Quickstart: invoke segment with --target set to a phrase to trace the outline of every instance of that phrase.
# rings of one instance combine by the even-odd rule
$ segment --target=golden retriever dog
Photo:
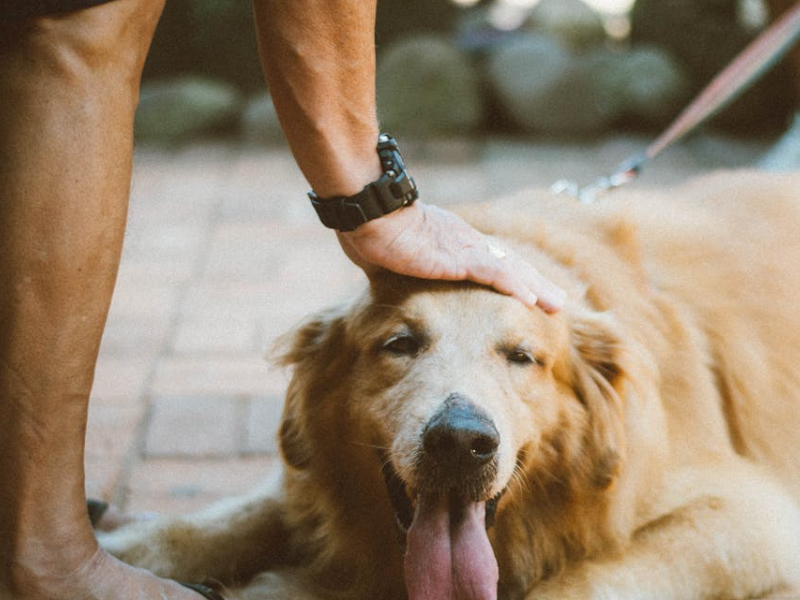
[[[293,369],[279,435],[285,467],[280,478],[245,498],[233,499],[195,515],[135,524],[102,537],[103,544],[124,559],[168,577],[223,585],[227,597],[254,600],[734,600],[797,596],[800,589],[800,177],[742,173],[715,174],[672,190],[618,192],[591,206],[532,192],[465,210],[465,216],[508,252],[521,254],[569,292],[567,306],[551,316],[477,285],[412,280],[389,274],[375,279],[353,303],[316,315],[291,336],[283,358]]]

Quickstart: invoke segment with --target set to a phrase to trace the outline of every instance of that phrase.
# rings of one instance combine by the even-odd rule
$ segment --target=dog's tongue
[[[414,520],[408,532],[404,570],[409,600],[497,600],[498,566],[486,532],[485,523],[485,503],[471,503],[453,508],[447,497],[427,498],[419,497]]]

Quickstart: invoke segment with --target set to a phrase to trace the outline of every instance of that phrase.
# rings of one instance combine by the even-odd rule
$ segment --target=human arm
[[[353,195],[382,175],[375,148],[379,133],[375,96],[375,55],[374,40],[375,2],[360,0],[254,0],[262,64],[278,115],[297,163],[314,191],[321,197]],[[537,304],[549,311],[558,310],[563,302],[563,292],[540,275],[533,266],[509,252],[494,251],[487,238],[453,214],[420,201],[338,236],[343,251],[369,275],[383,268],[414,277],[455,280],[466,279],[485,284],[514,297],[531,307]]]

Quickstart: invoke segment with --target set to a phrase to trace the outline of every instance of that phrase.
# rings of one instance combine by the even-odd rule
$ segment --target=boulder
[[[691,100],[689,92],[690,87],[688,79],[678,63],[665,51],[656,47],[643,45],[632,48],[629,52],[619,53],[619,59],[609,76],[616,80],[623,105],[624,118],[630,125],[642,127],[659,127],[667,125]]]
[[[737,0],[637,0],[631,13],[631,38],[633,43],[655,45],[665,50],[675,58],[687,76],[689,84],[689,94],[693,96],[706,86],[756,36],[739,18]],[[761,133],[780,130],[786,125],[794,110],[794,83],[796,76],[791,66],[784,61],[770,72],[714,120],[715,125],[732,131]]]
[[[382,126],[386,131],[426,136],[471,131],[479,124],[482,114],[482,100],[477,73],[468,56],[454,44],[440,37],[420,34],[396,42],[381,55],[377,69],[377,92],[379,116]]]
[[[177,144],[208,134],[235,127],[242,107],[242,99],[238,91],[230,85],[216,80],[192,77],[183,77],[173,80],[143,84],[135,122],[135,135],[138,140],[166,144]]]
[[[557,38],[570,47],[579,50],[597,46],[603,43],[607,39],[602,16],[581,0],[541,0],[532,10],[530,15],[529,26],[540,32],[548,34]]]
[[[487,63],[487,78],[492,88],[497,103],[511,121],[525,130],[556,135],[585,135],[597,133],[613,123],[620,113],[622,104],[616,86],[604,85],[604,75],[610,67],[606,53],[590,53],[583,56],[575,56],[555,38],[544,35],[526,34],[490,51]]]

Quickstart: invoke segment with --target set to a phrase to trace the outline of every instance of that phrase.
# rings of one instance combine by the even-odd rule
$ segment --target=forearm
[[[314,191],[322,196],[354,194],[381,175],[381,170],[375,149],[379,131],[375,103],[375,57],[374,36],[375,2],[367,0],[254,0],[260,54],[266,78],[280,120],[297,163]]]
[[[378,134],[375,93],[375,52],[374,33],[376,0],[254,0],[260,53],[266,77],[278,115],[298,165],[315,192],[322,197],[354,195],[383,174],[376,149]],[[385,269],[414,277],[453,280],[472,280],[511,295],[531,307],[537,303],[548,311],[557,311],[564,302],[564,293],[540,275],[534,267],[506,250],[494,251],[487,238],[456,216],[420,201],[338,235],[344,252],[369,275]]]

